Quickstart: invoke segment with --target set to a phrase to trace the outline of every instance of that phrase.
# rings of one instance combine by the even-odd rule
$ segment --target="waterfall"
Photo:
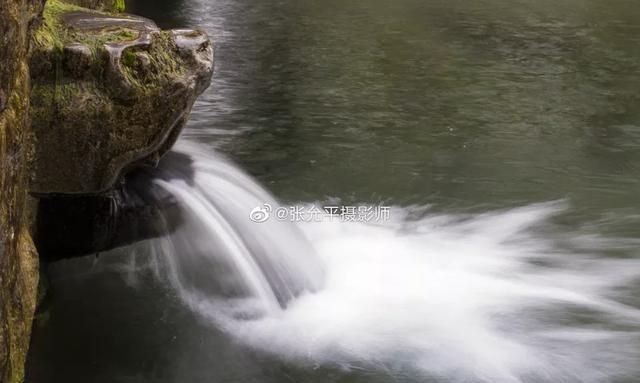
[[[293,223],[274,219],[262,222],[256,222],[250,219],[250,207],[267,206],[278,207],[275,199],[247,175],[223,157],[207,150],[194,143],[181,141],[158,170],[152,173],[152,191],[159,199],[165,199],[166,192],[175,199],[182,211],[182,222],[178,224],[163,221],[164,226],[177,226],[175,230],[165,237],[152,242],[154,254],[163,259],[168,277],[184,299],[192,303],[210,296],[239,299],[247,303],[254,315],[275,313],[286,306],[292,299],[300,294],[317,291],[323,284],[323,270],[312,247],[299,229]]]
[[[382,371],[396,381],[467,382],[498,383],[613,382],[640,372],[640,309],[632,297],[640,279],[640,258],[610,256],[609,250],[636,254],[637,240],[603,237],[594,228],[572,231],[554,226],[551,220],[566,209],[563,202],[546,203],[475,215],[432,214],[424,207],[394,207],[389,222],[342,222],[326,219],[316,222],[292,222],[255,216],[265,205],[275,209],[279,204],[264,189],[225,158],[182,139],[156,172],[150,173],[151,192],[157,201],[173,199],[183,211],[180,224],[164,221],[171,234],[151,242],[156,259],[181,299],[201,316],[245,345],[309,367],[327,365],[350,369]]]

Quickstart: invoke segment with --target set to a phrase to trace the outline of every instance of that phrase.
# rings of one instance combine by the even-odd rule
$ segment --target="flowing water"
[[[168,158],[158,172],[150,174],[153,183],[176,198],[184,211],[183,222],[175,232],[151,243],[154,261],[161,263],[163,269],[169,273],[169,280],[187,303],[194,304],[202,300],[207,301],[211,294],[224,293],[225,298],[235,294],[242,298],[248,297],[256,315],[274,314],[298,295],[306,291],[315,292],[321,289],[324,278],[323,268],[315,258],[314,250],[300,231],[290,222],[273,220],[255,223],[249,217],[246,209],[264,204],[277,205],[273,198],[249,177],[226,160],[211,154],[204,148],[181,141],[174,149],[174,153],[181,154],[190,159],[186,165]],[[201,285],[215,285],[207,288]]]
[[[157,20],[163,26],[201,26],[217,41],[214,84],[196,105],[189,127],[158,170],[144,174],[160,202],[168,193],[182,207],[182,222],[170,235],[93,257],[50,265],[49,307],[36,320],[28,382],[521,382],[525,383],[596,382],[634,383],[640,380],[640,209],[637,202],[640,189],[640,116],[637,112],[640,84],[640,5],[625,0],[501,1],[426,0],[364,1],[131,0],[131,10]],[[276,219],[278,207],[325,211],[326,206],[389,206],[386,219],[342,220],[322,213],[319,219]]]

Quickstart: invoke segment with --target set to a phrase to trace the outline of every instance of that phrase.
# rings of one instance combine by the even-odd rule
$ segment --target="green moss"
[[[130,67],[134,65],[136,61],[136,55],[130,50],[126,50],[123,52],[122,59],[122,63],[126,66]]]
[[[103,14],[105,12],[98,12],[58,0],[48,0],[45,5],[42,24],[34,34],[34,41],[37,46],[44,48],[50,48],[60,51],[66,43],[74,42],[81,43],[86,45],[94,50],[106,43],[111,42],[120,42],[129,41],[135,39],[139,36],[139,32],[135,30],[127,28],[117,28],[105,29],[97,31],[75,31],[65,27],[61,20],[61,16],[66,13],[79,11]],[[115,5],[118,10],[124,9],[124,0],[117,0]]]
[[[63,1],[57,0],[47,0],[44,9],[43,16],[49,15],[52,16],[58,16],[64,13],[83,10],[83,8],[77,5],[71,4]]]
[[[151,51],[151,59],[152,67],[156,69],[158,75],[162,75],[172,79],[178,76],[185,74],[185,65],[178,61],[175,52],[177,49],[170,32],[163,31],[158,37]]]
[[[115,2],[114,7],[116,12],[124,12],[125,10],[125,0],[115,0]]]
[[[134,49],[125,49],[122,56],[123,72],[129,83],[136,88],[139,93],[149,95],[163,88],[168,84],[174,82],[176,78],[186,75],[187,67],[175,53],[177,49],[172,37],[171,32],[164,31],[154,37],[154,42],[149,50],[144,50],[145,54],[149,59],[149,64],[143,68],[135,65],[138,59],[136,54],[141,51]]]
[[[84,103],[94,104],[99,103],[107,105],[111,102],[108,98],[100,95],[104,94],[98,88],[96,84],[92,82],[67,81],[57,84],[38,84],[33,86],[31,94],[32,106],[32,116],[33,120],[48,121],[52,120],[57,111],[61,111],[66,108],[76,109],[81,111],[87,107]]]
[[[95,51],[107,43],[117,43],[135,40],[139,37],[140,32],[138,31],[126,28],[113,28],[111,29],[105,29],[96,32],[92,31],[72,32],[69,35],[69,39],[75,42],[82,43]]]
[[[63,48],[68,32],[62,25],[59,17],[64,13],[83,10],[81,7],[56,0],[48,0],[44,8],[42,24],[34,34],[33,38],[35,43],[41,47],[50,47],[61,50]]]
[[[120,40],[132,40],[138,37],[139,36],[139,32],[133,30],[127,29],[122,29],[118,31],[117,36]]]
[[[108,43],[122,43],[135,40],[140,36],[140,31],[124,27],[104,28],[98,31],[86,30],[76,30],[72,28],[67,28],[61,20],[61,16],[68,12],[76,11],[104,13],[90,10],[56,0],[49,0],[46,5],[44,22],[37,34],[36,43],[42,51],[48,52],[53,48],[54,54],[44,55],[45,59],[51,60],[55,68],[55,77],[52,70],[44,70],[46,81],[40,81],[40,85],[46,85],[44,89],[34,86],[34,99],[46,104],[52,109],[51,102],[59,105],[61,100],[65,99],[65,91],[68,87],[61,84],[69,74],[65,74],[62,68],[62,55],[56,55],[67,45],[73,43],[79,43],[89,48],[95,57],[99,57],[104,54],[104,46]],[[175,81],[176,77],[184,75],[187,67],[180,57],[176,53],[177,48],[173,39],[171,32],[162,32],[153,36],[153,43],[149,48],[131,47],[125,48],[122,53],[121,62],[122,66],[120,70],[129,85],[135,89],[135,93],[139,95],[149,95]],[[97,79],[103,78],[104,62],[96,59],[91,62],[92,67],[86,77]],[[141,51],[148,59],[145,65],[137,65]],[[35,114],[40,121],[51,121],[52,115],[40,116],[36,110]],[[109,94],[110,84],[101,84],[104,92]],[[52,74],[46,78],[46,73]]]
[[[154,152],[164,153],[174,141],[167,139],[169,132],[179,132],[197,89],[190,85],[206,74],[177,48],[172,31],[156,31],[154,25],[134,16],[114,16],[105,22],[104,17],[91,25],[91,19],[100,19],[105,13],[73,6],[69,8],[58,0],[49,0],[46,21],[42,26],[31,63],[32,73],[31,111],[32,125],[37,144],[31,188],[36,193],[101,193],[111,188],[125,167]],[[62,55],[52,54],[52,46],[58,47]],[[146,25],[143,31],[137,22],[130,20],[142,20]],[[65,12],[78,10],[84,14],[66,15]],[[90,159],[92,167],[84,166],[86,159]]]
[[[29,25],[35,22],[36,2],[14,1],[7,1],[0,4],[0,25],[2,30],[0,54],[0,92],[8,99],[0,112],[0,173],[0,381],[14,383],[21,382],[24,378],[24,365],[28,348],[37,282],[37,271],[32,267],[37,261],[30,243],[28,228],[29,209],[27,183],[29,172],[29,160],[34,146],[27,117],[29,102],[29,74],[27,66],[28,55],[27,44],[30,34]],[[6,24],[10,33],[4,34]]]

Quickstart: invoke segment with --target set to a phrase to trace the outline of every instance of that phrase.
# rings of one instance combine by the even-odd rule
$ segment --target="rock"
[[[32,126],[37,142],[33,176],[29,187],[37,197],[55,194],[74,195],[97,195],[111,192],[130,169],[143,165],[154,165],[173,144],[185,124],[196,97],[209,86],[213,68],[213,48],[205,33],[191,30],[161,31],[152,20],[129,15],[117,15],[87,10],[55,0],[49,0],[44,10],[44,23],[35,35],[35,48],[30,65],[32,73]]]
[[[0,91],[0,113],[2,113],[6,108],[7,102],[7,98],[1,88]]]
[[[30,206],[27,185],[29,162],[33,152],[33,144],[28,122],[29,97],[28,46],[32,26],[36,24],[42,8],[42,0],[13,0],[0,3],[0,383],[22,382],[24,375],[24,368],[36,299],[38,279],[38,261],[29,232]]]

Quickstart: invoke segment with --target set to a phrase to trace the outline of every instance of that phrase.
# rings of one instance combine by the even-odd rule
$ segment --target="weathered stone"
[[[37,258],[29,232],[29,207],[27,185],[30,158],[34,149],[28,122],[29,97],[28,51],[31,26],[35,24],[41,11],[42,4],[41,0],[0,0],[0,383],[17,383],[23,380],[24,368],[37,292],[38,275]]]
[[[172,146],[185,123],[196,97],[209,86],[213,65],[213,49],[206,34],[196,31],[160,31],[151,20],[129,15],[115,15],[87,10],[54,0],[50,0],[45,8],[45,22],[36,35],[36,48],[31,62],[32,76],[32,125],[37,141],[34,175],[30,187],[35,195],[64,194],[101,194],[111,191],[128,170],[142,164],[154,164]]]
[[[207,35],[204,32],[185,29],[172,30],[174,40],[181,57],[192,65],[196,69],[195,72],[201,76],[195,83],[200,84],[200,88],[195,91],[201,94],[208,86],[210,78],[204,77],[213,70],[213,61],[209,59],[207,49],[209,44]]]
[[[160,31],[158,27],[152,20],[138,16],[128,15],[116,15],[105,13],[95,12],[78,8],[78,10],[60,13],[59,17],[64,24],[76,31],[83,32],[91,32],[99,34],[104,31],[113,32],[121,32],[126,33],[130,30],[146,33],[145,37],[148,37],[148,33]],[[90,36],[75,36],[81,38],[93,38]],[[123,35],[125,41],[127,37],[133,37],[133,35]],[[119,42],[117,40],[112,42]]]

